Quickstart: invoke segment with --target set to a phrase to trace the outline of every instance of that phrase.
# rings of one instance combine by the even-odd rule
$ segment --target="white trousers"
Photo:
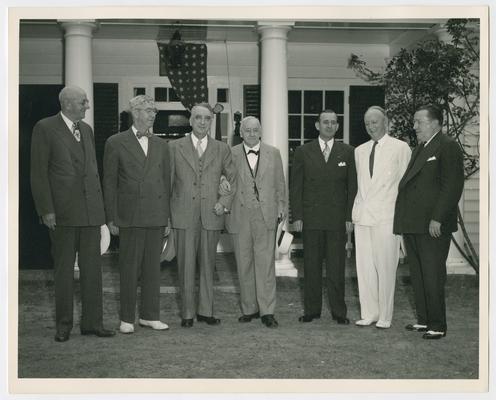
[[[356,259],[356,264],[361,312],[361,318],[376,321],[391,321],[393,313],[396,272],[399,260],[400,236],[393,234],[393,223],[376,226],[369,226],[355,225]]]

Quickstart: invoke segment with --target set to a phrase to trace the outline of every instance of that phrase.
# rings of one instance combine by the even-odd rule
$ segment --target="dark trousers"
[[[151,227],[147,228],[132,227],[128,228],[120,228],[119,262],[120,272],[120,317],[122,321],[133,324],[135,320],[138,279],[141,284],[141,291],[140,318],[147,320],[159,320],[160,300],[160,258],[162,246],[164,227]]]
[[[82,330],[100,329],[103,323],[102,296],[102,279],[100,245],[100,227],[77,227],[57,226],[53,231],[49,230],[52,254],[54,261],[54,270],[56,313],[56,331],[70,331],[73,326],[73,304],[74,270],[76,251],[78,254],[78,263],[80,271],[81,299],[82,309],[80,326]]]
[[[304,228],[303,233],[304,257],[304,311],[306,315],[311,314],[320,314],[322,306],[322,263],[325,257],[326,263],[326,283],[328,299],[331,311],[332,317],[346,317],[347,310],[344,298],[345,296],[345,241],[346,237],[344,232],[320,230],[305,230]]]
[[[451,237],[447,235],[443,235],[439,238],[434,238],[427,234],[403,234],[404,238],[410,271],[416,307],[417,319],[418,324],[427,325],[429,330],[440,331],[445,332],[447,328],[446,319],[445,294],[446,272],[446,262],[448,255]]]

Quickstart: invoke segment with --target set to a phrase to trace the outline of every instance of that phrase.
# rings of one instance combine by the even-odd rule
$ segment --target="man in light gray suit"
[[[197,259],[199,259],[200,275],[200,289],[197,313],[197,321],[213,325],[220,324],[220,319],[213,317],[213,277],[217,247],[220,232],[224,227],[224,214],[231,206],[233,194],[219,195],[218,191],[221,175],[225,175],[234,193],[236,186],[235,181],[236,171],[232,161],[231,151],[227,144],[211,138],[209,134],[213,115],[210,105],[202,103],[192,107],[190,121],[193,130],[190,135],[170,143],[171,169],[171,222],[176,234],[176,251],[182,302],[181,309],[182,320],[181,327],[192,327],[195,313],[195,274]]]
[[[278,149],[260,142],[261,128],[259,120],[249,115],[241,121],[241,136],[245,142],[232,148],[233,161],[238,171],[237,187],[232,205],[231,213],[226,217],[226,228],[232,236],[240,285],[241,308],[243,315],[239,318],[239,322],[248,322],[261,316],[263,325],[274,329],[279,325],[274,316],[276,301],[275,254],[275,232],[278,220],[283,220],[287,208],[286,188],[281,157]]]

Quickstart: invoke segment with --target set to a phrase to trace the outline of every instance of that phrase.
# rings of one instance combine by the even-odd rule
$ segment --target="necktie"
[[[79,122],[74,122],[72,126],[72,133],[75,138],[77,142],[80,142],[81,138],[80,130],[79,126]]]
[[[137,131],[136,135],[139,140],[141,137],[145,137],[149,138],[154,134],[150,133],[148,130],[144,132]]]
[[[370,152],[369,163],[369,168],[370,176],[372,179],[373,173],[374,162],[375,154],[375,150],[376,146],[378,143],[379,142],[375,141],[374,142],[371,153]]]
[[[197,153],[199,158],[201,158],[203,154],[203,149],[201,145],[201,139],[198,139],[196,149]]]
[[[326,163],[327,163],[331,151],[328,145],[328,142],[326,142],[325,145],[325,147],[323,151],[324,158]]]
[[[249,155],[250,154],[255,154],[253,155],[258,156],[259,152],[254,150],[249,150],[247,154]]]

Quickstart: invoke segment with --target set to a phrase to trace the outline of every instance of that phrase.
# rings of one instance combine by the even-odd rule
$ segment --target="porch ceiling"
[[[98,28],[94,33],[94,38],[99,39],[169,40],[175,31],[179,30],[184,41],[218,41],[253,42],[258,40],[258,35],[256,31],[257,21],[195,20],[107,19],[97,20]],[[335,21],[296,21],[288,36],[289,42],[304,43],[353,43],[390,45],[396,43],[406,37],[411,41],[418,40],[431,32],[443,20],[425,19],[427,20],[390,21],[347,21],[343,20]],[[56,20],[21,20],[20,38],[63,38],[63,33]]]

